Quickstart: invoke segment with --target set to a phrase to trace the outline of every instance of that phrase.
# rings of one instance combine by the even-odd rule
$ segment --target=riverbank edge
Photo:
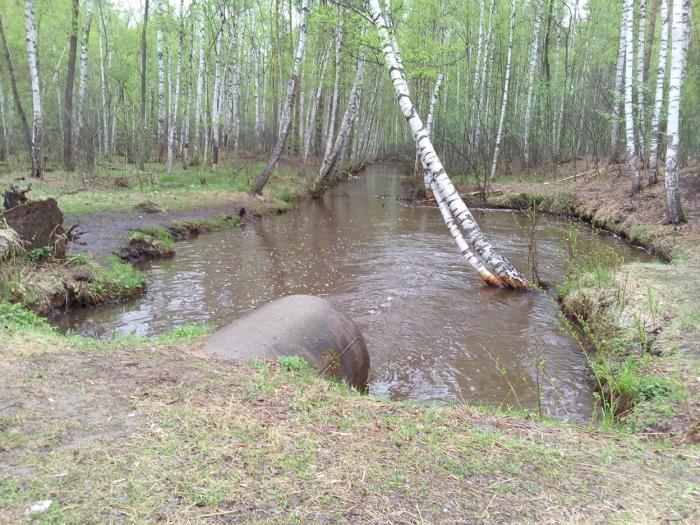
[[[295,209],[301,200],[320,197],[312,192],[312,184],[305,184],[285,193],[283,197],[270,195],[256,198],[252,207],[246,202],[231,203],[233,213],[223,213],[207,219],[194,219],[187,217],[203,208],[194,207],[179,211],[177,219],[157,221],[146,227],[127,230],[122,242],[112,255],[95,260],[83,253],[64,259],[54,259],[50,253],[35,260],[24,257],[14,257],[6,261],[0,261],[0,275],[3,275],[4,297],[9,298],[11,303],[20,303],[33,313],[49,317],[65,312],[73,308],[84,308],[131,300],[145,293],[147,288],[146,276],[133,265],[140,262],[176,256],[177,242],[194,238],[202,234],[241,227],[252,220],[263,220],[265,216],[279,215]],[[346,166],[325,187],[324,192],[370,165],[365,162]],[[101,213],[103,219],[119,217],[119,213]]]
[[[589,369],[596,394],[604,410],[604,424],[620,423],[628,430],[654,438],[665,438],[685,442],[700,442],[700,396],[697,386],[700,360],[691,343],[682,349],[681,339],[700,341],[700,317],[679,320],[674,309],[692,293],[682,293],[676,275],[685,275],[684,283],[697,286],[700,276],[700,256],[691,249],[700,239],[693,231],[679,235],[651,222],[612,219],[599,211],[599,202],[581,202],[569,191],[540,192],[537,183],[531,183],[526,191],[511,191],[494,186],[497,194],[485,202],[468,198],[468,206],[536,212],[581,221],[592,227],[618,236],[633,245],[644,249],[665,263],[623,263],[608,276],[599,262],[589,260],[582,264],[569,260],[568,278],[554,289],[562,313],[573,326],[569,331],[574,334],[589,357]]]

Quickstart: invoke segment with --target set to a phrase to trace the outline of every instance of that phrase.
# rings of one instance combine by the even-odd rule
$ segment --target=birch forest
[[[380,39],[363,2],[221,1],[6,0],[2,6],[3,72],[0,82],[1,158],[31,164],[32,175],[40,177],[44,168],[92,169],[102,161],[117,158],[140,167],[151,160],[171,166],[219,165],[221,157],[272,153],[269,165],[253,189],[259,194],[281,154],[299,158],[300,172],[315,170],[317,191],[341,168],[381,159],[411,157],[415,145],[398,109],[383,60]],[[434,143],[447,172],[475,178],[488,192],[488,180],[504,173],[524,173],[582,156],[602,164],[626,158],[633,190],[657,182],[660,164],[669,190],[669,212],[674,222],[681,219],[674,173],[700,148],[698,136],[698,54],[690,0],[629,0],[617,2],[541,0],[487,1],[413,0],[381,3],[396,43],[417,111],[425,115],[432,109]]]

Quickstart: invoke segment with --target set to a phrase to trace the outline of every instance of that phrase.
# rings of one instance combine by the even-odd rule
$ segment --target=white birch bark
[[[42,110],[41,103],[38,48],[38,39],[35,20],[34,5],[34,0],[25,0],[25,22],[26,40],[28,56],[28,64],[30,72],[33,111],[32,140],[31,158],[32,162],[32,176],[37,177],[41,177],[43,173],[43,150],[42,146],[43,138]]]
[[[74,159],[77,159],[77,150],[80,144],[79,139],[84,123],[85,102],[87,85],[88,51],[89,37],[93,12],[93,0],[87,0],[86,5],[86,13],[82,33],[80,48],[80,68],[79,75],[78,94],[76,104],[76,117],[74,121],[76,126],[73,132],[73,137]]]
[[[305,53],[310,0],[302,0],[299,31],[299,35],[292,65],[292,70],[288,84],[287,96],[282,111],[279,133],[273,150],[267,165],[263,171],[259,176],[251,191],[253,194],[261,194],[264,187],[272,173],[279,158],[289,133],[293,114],[293,108],[299,81],[300,70],[303,64]]]
[[[322,94],[323,86],[323,82],[328,61],[328,57],[330,48],[328,45],[324,51],[321,62],[320,72],[318,80],[318,84],[315,96],[309,108],[304,128],[304,137],[302,155],[302,166],[304,166],[308,157],[313,131],[315,129],[316,115]]]
[[[224,22],[225,20],[224,7],[221,7],[221,27],[216,36],[215,53],[215,63],[214,82],[211,109],[211,164],[214,170],[217,166],[218,162],[219,144],[219,103],[222,79],[221,62],[221,45]]]
[[[238,155],[240,128],[240,113],[239,102],[240,94],[242,50],[244,39],[244,24],[241,24],[240,30],[236,31],[235,38],[236,54],[232,74],[232,98],[231,102],[232,132],[232,144],[234,155]]]
[[[255,118],[254,122],[256,139],[260,139],[261,131],[260,106],[260,94],[259,61],[260,63],[259,56],[260,52],[258,48],[255,53],[254,60],[254,106]],[[259,144],[259,140],[256,140],[256,144]]]
[[[5,160],[5,159],[9,153],[8,134],[6,119],[6,111],[4,95],[4,91],[1,81],[0,83],[0,127],[2,131],[2,137],[3,141],[2,145],[2,149],[0,149],[0,160]]]
[[[329,121],[326,140],[326,145],[323,158],[322,165],[328,163],[333,147],[333,140],[335,132],[335,124],[338,105],[341,62],[341,49],[343,34],[343,28],[340,23],[336,29],[335,42],[335,76]]]
[[[162,162],[165,149],[166,118],[165,103],[165,78],[164,55],[164,50],[162,30],[159,24],[157,31],[157,50],[158,84],[158,110],[157,131],[158,153],[158,162]]]
[[[482,109],[486,108],[486,97],[488,89],[485,85],[487,82],[489,63],[488,57],[493,45],[493,34],[495,7],[496,0],[492,0],[489,17],[489,22],[485,46],[483,53],[483,60],[480,74],[479,95],[475,113],[475,120],[473,124],[473,137],[472,144],[474,155],[478,154],[480,144],[481,130],[481,117]]]
[[[184,1],[180,0],[180,26],[179,33],[178,54],[176,66],[174,89],[171,88],[171,103],[170,120],[168,130],[168,135],[167,168],[168,175],[172,174],[174,155],[174,142],[178,111],[179,107],[180,85],[183,47],[184,43]]]
[[[533,31],[533,35],[530,49],[528,73],[528,85],[525,112],[523,139],[523,149],[525,164],[529,166],[530,160],[530,136],[532,120],[532,110],[534,90],[534,79],[538,64],[539,36],[541,21],[542,6],[543,2],[540,0],[536,0],[535,11],[536,9]]]
[[[513,39],[515,23],[516,9],[516,1],[512,0],[512,8],[510,26],[506,66],[501,109],[492,162],[490,174],[490,177],[485,180],[484,189],[484,194],[488,197],[490,180],[494,180],[503,137],[503,129],[507,108],[510,80]]]
[[[452,184],[412,103],[406,81],[397,61],[392,42],[380,9],[377,0],[367,0],[373,23],[376,27],[383,50],[384,57],[401,110],[408,122],[425,170],[430,173],[431,187],[440,206],[448,207],[451,215],[443,214],[449,229],[451,219],[457,222],[467,235],[471,245],[482,258],[485,264],[481,264],[477,257],[472,253],[469,246],[458,245],[469,261],[485,282],[493,286],[517,288],[522,289],[527,288],[527,282],[524,276],[506,259],[495,251],[493,247],[484,235],[468,209]]]
[[[202,108],[204,85],[205,59],[205,17],[204,6],[201,6],[199,12],[199,20],[200,24],[199,29],[198,56],[198,65],[197,82],[195,98],[194,132],[193,151],[193,163],[199,163],[200,140],[203,127],[202,122]]]
[[[100,54],[100,68],[101,88],[102,110],[102,135],[101,148],[103,153],[107,153],[109,145],[109,120],[108,101],[107,90],[108,92],[107,82],[105,74],[105,65],[102,33],[104,32],[98,30]],[[105,41],[108,47],[108,36],[105,31]]]
[[[636,81],[637,97],[637,130],[639,149],[639,155],[641,159],[645,159],[645,151],[646,147],[645,140],[645,108],[644,104],[645,94],[645,86],[643,77],[644,65],[644,56],[646,24],[646,0],[640,0],[640,11],[638,24],[637,47]]]
[[[626,31],[625,20],[625,16],[621,16],[619,44],[616,69],[615,83],[613,97],[613,117],[611,133],[611,153],[610,158],[612,163],[617,163],[619,155],[620,125],[621,123],[621,102],[624,98],[623,84],[625,73],[625,53],[626,49],[625,38]]]
[[[625,36],[626,53],[625,62],[625,111],[626,133],[627,161],[631,175],[632,181],[632,191],[637,192],[640,188],[640,176],[637,164],[637,160],[635,142],[635,133],[633,104],[634,52],[633,29],[633,0],[624,0]]]
[[[313,192],[317,194],[321,192],[325,184],[341,164],[347,138],[351,130],[357,114],[360,98],[361,88],[364,76],[364,54],[361,53],[358,60],[355,79],[349,96],[348,103],[339,130],[338,135],[335,140],[329,155],[325,156],[315,182]]]
[[[668,0],[661,0],[661,18],[662,22],[660,34],[659,54],[656,84],[654,109],[652,114],[650,143],[649,164],[648,181],[650,185],[656,184],[658,180],[658,165],[659,127],[660,119],[664,98],[664,87],[666,75],[666,69],[668,45],[669,19]]]
[[[685,55],[690,34],[690,13],[691,5],[690,0],[673,0],[673,10],[671,30],[671,61],[667,125],[667,147],[665,167],[665,177],[667,210],[670,222],[676,224],[685,220],[681,204],[678,177],[678,156],[681,94],[684,77],[684,68],[687,64]]]

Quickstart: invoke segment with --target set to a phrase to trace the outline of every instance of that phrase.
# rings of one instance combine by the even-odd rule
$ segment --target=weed
[[[38,262],[48,258],[52,257],[54,253],[54,248],[51,246],[42,247],[33,249],[27,252],[25,256],[28,260],[34,262]]]
[[[647,226],[643,224],[636,224],[631,227],[629,231],[629,238],[631,242],[643,246],[651,246],[656,238],[656,233]]]
[[[308,361],[301,356],[280,356],[277,358],[277,362],[280,368],[284,370],[298,373],[311,371],[312,368]]]

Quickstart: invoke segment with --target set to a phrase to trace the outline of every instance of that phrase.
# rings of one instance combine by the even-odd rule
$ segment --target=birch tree
[[[73,134],[74,141],[73,144],[73,157],[77,160],[77,150],[84,121],[85,102],[87,86],[88,62],[88,50],[89,38],[93,13],[93,0],[86,0],[86,13],[82,31],[80,61],[80,66],[78,90],[78,95],[76,103],[76,125]]]
[[[180,0],[180,24],[179,33],[178,54],[175,75],[174,87],[172,91],[171,103],[170,120],[168,130],[167,172],[170,176],[172,174],[174,155],[174,142],[177,120],[180,91],[180,82],[182,62],[182,57],[184,41],[184,23],[183,19],[184,9],[184,1]]]
[[[4,89],[0,81],[0,129],[2,132],[2,144],[0,148],[0,160],[3,161],[7,159],[9,147],[8,140],[8,133],[6,119],[6,110],[4,93]]]
[[[526,165],[530,164],[530,134],[532,122],[532,112],[535,77],[534,79],[538,64],[539,36],[541,22],[542,0],[535,0],[535,16],[532,40],[530,50],[530,54],[528,72],[527,97],[526,102],[524,122],[523,151]]]
[[[648,180],[650,185],[656,184],[658,180],[658,163],[659,127],[660,119],[664,98],[664,88],[666,76],[667,50],[668,45],[669,19],[668,0],[661,0],[661,18],[662,22],[661,29],[656,84],[654,108],[651,123],[650,146]]]
[[[395,48],[391,39],[377,0],[367,0],[368,7],[379,37],[388,71],[402,112],[408,122],[424,168],[428,173],[427,178],[433,191],[448,228],[453,231],[457,221],[466,234],[474,250],[479,254],[478,258],[469,247],[460,241],[461,235],[453,235],[462,253],[485,282],[491,286],[527,289],[527,282],[524,276],[508,261],[495,250],[481,230],[451,182],[414,107],[409,94],[408,85],[396,58]]]
[[[157,29],[157,56],[158,78],[158,109],[157,132],[158,154],[157,159],[158,163],[163,162],[166,145],[166,125],[165,94],[165,79],[164,54],[163,33],[161,28],[162,22],[159,22]]]
[[[33,120],[31,140],[32,147],[31,152],[32,167],[31,172],[32,176],[39,178],[43,176],[43,131],[39,68],[38,45],[38,37],[36,28],[34,6],[34,0],[25,0],[25,21],[26,41],[28,57],[28,63],[30,74],[33,111]]]
[[[278,161],[290,130],[294,103],[298,86],[300,68],[305,56],[305,52],[307,33],[307,26],[309,14],[309,0],[302,0],[299,30],[299,36],[293,59],[292,70],[288,85],[287,95],[281,116],[279,133],[273,150],[269,160],[265,168],[259,176],[251,191],[254,194],[260,195],[264,187],[272,173]]]
[[[490,180],[494,180],[503,137],[503,131],[505,116],[507,109],[510,80],[511,64],[514,32],[516,11],[516,5],[515,0],[513,0],[510,24],[507,55],[503,94],[501,109],[492,162],[490,176],[485,179],[484,186],[484,195],[488,197],[489,189]]]
[[[690,13],[691,5],[690,0],[673,0],[673,10],[671,30],[671,60],[667,125],[667,147],[665,167],[665,178],[667,209],[669,220],[673,225],[685,220],[684,214],[681,206],[678,171],[678,148],[679,144],[681,92],[684,78],[685,58],[686,48],[690,33]]]
[[[625,62],[626,46],[625,42],[626,28],[626,19],[624,15],[621,17],[619,43],[616,69],[615,84],[613,96],[613,116],[611,134],[611,146],[610,163],[617,163],[619,155],[619,145],[621,114],[621,103],[624,99],[624,92]]]
[[[199,155],[200,141],[202,129],[202,105],[204,97],[205,49],[206,42],[205,39],[205,13],[203,4],[198,11],[199,17],[198,59],[197,88],[196,86],[194,125],[195,131],[193,145],[193,164],[199,164]]]
[[[140,131],[139,152],[138,169],[143,171],[145,166],[146,150],[146,86],[147,64],[147,30],[149,10],[149,0],[145,0],[144,7],[144,15],[141,36],[141,69],[140,102]]]
[[[342,23],[339,23],[336,29],[335,36],[335,76],[331,106],[329,123],[327,133],[325,147],[322,164],[328,164],[333,146],[333,139],[335,131],[335,124],[338,105],[340,76],[341,70],[341,55],[343,32],[343,28]]]
[[[69,38],[69,53],[66,78],[66,86],[64,100],[63,125],[63,157],[64,169],[70,172],[75,169],[75,165],[73,151],[73,99],[75,75],[75,70],[77,50],[79,8],[79,0],[72,0],[71,32]]]
[[[626,50],[625,55],[625,112],[626,134],[627,161],[632,180],[632,193],[637,192],[641,187],[640,175],[638,170],[635,143],[635,133],[633,104],[634,52],[633,27],[633,0],[624,0],[624,9],[623,14],[625,21],[625,44]]]
[[[645,151],[646,147],[644,134],[645,130],[645,108],[644,104],[645,96],[644,67],[644,56],[646,21],[646,0],[640,0],[637,42],[637,50],[636,54],[637,60],[636,78],[637,100],[637,132],[640,158],[644,159]]]

